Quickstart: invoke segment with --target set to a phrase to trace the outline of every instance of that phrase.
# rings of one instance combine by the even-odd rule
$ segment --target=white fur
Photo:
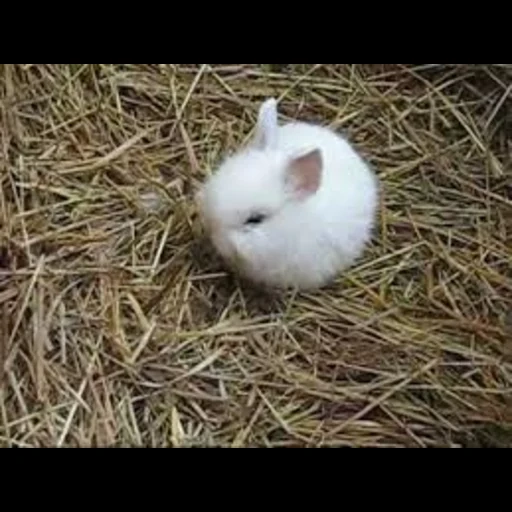
[[[338,272],[351,266],[362,254],[371,237],[375,221],[378,201],[378,183],[375,175],[347,141],[327,128],[301,122],[278,126],[276,100],[270,99],[261,105],[253,143],[225,160],[217,171],[206,181],[199,194],[200,211],[216,248],[223,257],[249,279],[268,286],[308,289],[320,287],[334,279]],[[321,150],[323,168],[319,190],[303,201],[292,195],[285,184],[285,173],[291,158],[314,148]],[[252,212],[264,212],[268,214],[267,220],[256,226],[243,225]]]

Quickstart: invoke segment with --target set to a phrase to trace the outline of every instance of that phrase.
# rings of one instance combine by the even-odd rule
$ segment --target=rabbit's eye
[[[256,225],[261,223],[265,219],[265,215],[259,213],[255,213],[250,216],[245,222],[246,225]]]

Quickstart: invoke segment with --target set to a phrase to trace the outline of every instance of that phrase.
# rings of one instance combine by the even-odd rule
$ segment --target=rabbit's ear
[[[307,198],[316,193],[320,186],[322,177],[323,163],[321,151],[317,148],[300,154],[294,157],[288,165],[286,172],[285,178],[287,186],[291,189],[292,193],[296,199],[302,200]]]
[[[275,98],[269,98],[260,107],[253,141],[253,145],[259,149],[270,149],[276,146],[275,145],[277,140],[278,120],[277,107],[277,102]]]

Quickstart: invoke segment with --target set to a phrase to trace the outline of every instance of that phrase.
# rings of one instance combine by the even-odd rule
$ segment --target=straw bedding
[[[3,65],[0,70],[1,143],[0,234],[0,446],[49,446],[422,447],[511,446],[512,272],[511,65],[37,65]],[[201,234],[193,199],[196,186],[224,155],[248,139],[261,101],[271,95],[278,97],[283,120],[298,118],[329,124],[347,135],[375,167],[382,183],[383,197],[374,241],[358,264],[329,287],[314,293],[271,293],[257,290],[228,273]]]

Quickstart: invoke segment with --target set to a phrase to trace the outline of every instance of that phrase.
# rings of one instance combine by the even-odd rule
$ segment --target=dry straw
[[[410,65],[3,65],[0,69],[0,348],[0,446],[512,446],[511,382],[512,330],[511,65]],[[199,235],[193,198],[196,185],[224,154],[247,139],[261,101],[272,94],[279,98],[283,119],[301,118],[326,123],[346,133],[379,171],[384,192],[376,240],[359,264],[328,288],[311,294],[264,294],[230,276]]]

